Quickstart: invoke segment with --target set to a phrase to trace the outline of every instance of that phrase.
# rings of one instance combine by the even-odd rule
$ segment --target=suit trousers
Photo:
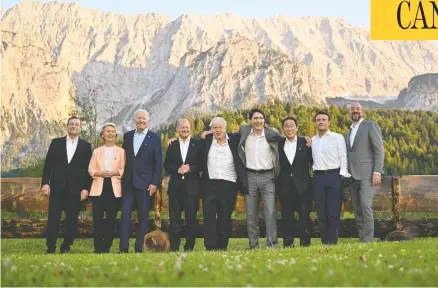
[[[250,248],[256,248],[259,244],[259,219],[260,197],[262,200],[264,213],[264,217],[266,225],[267,247],[277,247],[278,244],[275,204],[276,200],[275,191],[275,175],[273,169],[272,171],[259,173],[248,171],[248,183],[249,193],[244,195],[245,201],[245,208],[247,223],[247,227],[249,238],[249,244]]]
[[[330,172],[326,174],[314,174],[314,191],[315,201],[318,217],[321,240],[323,244],[329,244],[333,245],[337,244],[340,225],[341,199],[342,192],[341,187],[342,180],[339,172]]]
[[[94,245],[95,252],[100,253],[105,253],[109,252],[114,236],[117,213],[120,208],[121,198],[116,198],[113,191],[111,178],[106,178],[105,177],[101,196],[94,196],[90,197],[92,202]]]
[[[181,234],[183,230],[182,220],[181,216],[183,210],[184,211],[186,238],[186,242],[184,248],[185,251],[190,251],[194,249],[196,238],[196,230],[197,224],[196,219],[198,207],[198,196],[188,194],[188,192],[183,182],[185,180],[181,180],[182,182],[179,186],[179,190],[175,193],[168,195],[169,199],[169,209],[170,231],[169,235],[171,244],[170,251],[179,251],[181,238]]]
[[[123,191],[120,226],[121,233],[120,236],[120,251],[124,251],[127,252],[129,248],[129,241],[132,223],[131,217],[132,211],[135,207],[137,212],[138,222],[135,245],[135,252],[143,252],[143,241],[147,231],[148,225],[148,220],[151,198],[149,195],[149,191],[136,188],[132,183],[123,186]]]
[[[232,225],[231,216],[236,199],[237,191],[237,184],[229,181],[223,180],[212,179],[206,181],[204,184],[204,199],[203,203],[204,225],[204,245],[207,250],[227,250],[229,239],[231,237]]]
[[[372,242],[374,235],[374,221],[372,205],[373,193],[373,188],[371,185],[371,179],[363,180],[357,180],[353,179],[353,181],[349,187],[349,191],[352,198],[353,207],[356,221],[358,229],[359,240],[362,242]]]
[[[69,251],[70,247],[73,243],[77,231],[78,217],[81,208],[80,195],[79,193],[68,193],[69,189],[67,187],[62,191],[52,191],[49,200],[48,224],[47,231],[46,244],[48,252],[54,252],[56,249],[56,242],[57,240],[61,214],[63,210],[65,211],[64,228],[64,240],[61,245],[61,251]]]
[[[299,215],[299,224],[298,233],[300,240],[300,246],[308,246],[311,244],[310,229],[310,214],[312,197],[310,195],[307,191],[300,195],[295,188],[293,177],[290,177],[289,190],[285,195],[280,196],[283,234],[283,243],[285,247],[294,247],[294,236],[293,225],[295,218],[295,211],[297,211]]]

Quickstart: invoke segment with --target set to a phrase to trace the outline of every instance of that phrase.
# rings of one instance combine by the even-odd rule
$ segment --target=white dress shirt
[[[361,118],[358,123],[353,123],[350,128],[351,128],[350,137],[350,145],[353,146],[354,140],[357,133],[359,127],[363,120],[363,118]]]
[[[139,133],[136,129],[135,131],[133,141],[133,145],[134,153],[136,156],[145,138],[148,131],[148,128],[146,128],[143,132]]]
[[[77,136],[76,138],[72,139],[68,136],[66,138],[66,146],[68,161],[69,164],[75,153],[78,143],[79,137]]]
[[[190,136],[186,139],[185,143],[180,137],[179,139],[179,143],[180,147],[181,155],[183,162],[184,163],[185,163],[187,154],[189,147],[190,140]]]
[[[212,144],[208,154],[208,158],[207,163],[209,175],[210,179],[217,179],[230,181],[235,183],[237,179],[237,175],[234,164],[234,159],[230,148],[228,142],[228,135],[227,140],[224,144],[218,144],[216,139],[213,137]]]
[[[312,137],[312,142],[313,170],[327,170],[336,169],[340,168],[340,175],[348,178],[352,176],[348,173],[347,160],[347,153],[345,141],[344,137],[340,134],[328,130],[321,138],[318,134]]]
[[[291,142],[290,140],[286,138],[284,147],[284,151],[288,159],[290,164],[292,165],[293,162],[296,154],[297,144],[297,136],[295,136],[295,137]]]
[[[105,159],[104,163],[105,167],[104,167],[106,171],[111,171],[112,167],[112,163],[114,156],[114,147],[106,147],[105,145],[104,150],[104,155]]]
[[[262,134],[258,136],[254,133],[252,129],[245,142],[245,146],[246,166],[248,169],[259,170],[264,170],[273,169],[274,165],[273,157],[273,153],[269,144],[266,139],[265,134],[263,129]]]

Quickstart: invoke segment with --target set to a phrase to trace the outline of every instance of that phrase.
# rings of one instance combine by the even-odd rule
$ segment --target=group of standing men
[[[182,227],[181,214],[184,210],[186,230],[185,251],[193,250],[196,237],[196,216],[198,209],[199,198],[203,196],[204,232],[204,244],[207,250],[226,250],[231,232],[231,217],[238,189],[244,195],[246,218],[250,249],[259,247],[259,206],[262,199],[268,247],[277,247],[278,243],[275,204],[277,195],[281,203],[283,241],[284,247],[294,247],[294,241],[292,228],[295,211],[299,214],[300,246],[310,246],[309,228],[312,200],[315,199],[322,244],[336,244],[339,232],[343,179],[350,179],[350,188],[360,241],[367,242],[372,241],[374,230],[372,204],[373,186],[379,185],[383,168],[383,145],[380,128],[375,122],[364,120],[360,103],[352,103],[350,109],[350,117],[354,121],[345,138],[341,135],[329,130],[330,116],[327,112],[319,111],[314,118],[318,133],[313,138],[297,136],[298,122],[294,117],[287,117],[282,121],[285,137],[273,129],[265,127],[265,113],[259,109],[251,109],[249,116],[250,125],[242,125],[237,133],[226,133],[227,122],[221,117],[212,118],[211,131],[203,133],[202,139],[192,139],[190,123],[187,119],[179,119],[177,129],[179,138],[168,145],[163,168],[171,175],[168,189],[171,251],[179,251]],[[140,217],[135,250],[141,253],[143,238],[147,229],[147,220],[151,197],[160,186],[161,167],[161,145],[159,137],[148,129],[149,116],[145,110],[138,110],[135,115],[136,129],[125,133],[123,147],[126,153],[126,165],[122,180],[122,210],[120,252],[127,252],[132,211],[135,205]],[[90,144],[79,138],[82,147],[81,155],[70,159],[69,148],[70,133],[74,130],[69,120],[68,127],[69,136],[55,139],[50,146],[46,161],[42,183],[43,192],[50,197],[47,245],[48,253],[54,252],[59,220],[58,210],[63,209],[68,194],[77,204],[70,214],[67,208],[66,231],[71,230],[61,246],[61,252],[68,251],[71,244],[76,227],[79,202],[86,198],[91,180],[86,173],[91,152]],[[49,156],[57,141],[58,156]],[[52,190],[57,190],[57,194],[50,193],[49,180]],[[312,169],[314,176],[309,176]]]

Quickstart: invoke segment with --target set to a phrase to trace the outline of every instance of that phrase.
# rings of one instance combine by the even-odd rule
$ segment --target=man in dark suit
[[[239,157],[237,150],[239,139],[239,134],[226,134],[226,121],[220,117],[214,117],[211,122],[211,127],[213,134],[208,135],[205,140],[205,153],[204,160],[203,181],[204,203],[203,201],[204,215],[204,244],[207,250],[227,250],[232,227],[231,217],[237,194],[237,190],[240,186],[241,191],[247,190],[244,184],[240,184],[240,177],[246,173],[245,168]]]
[[[70,247],[73,243],[77,228],[78,218],[82,201],[88,197],[92,179],[88,172],[88,167],[92,154],[91,144],[79,137],[81,130],[81,122],[79,118],[75,117],[70,117],[67,122],[67,131],[68,135],[64,137],[53,139],[50,145],[44,164],[42,179],[42,193],[49,197],[49,210],[47,236],[47,254],[51,254],[55,252],[59,225],[62,210],[66,211],[64,240],[61,245],[61,253],[66,253],[70,252]]]
[[[286,117],[282,122],[286,138],[279,142],[280,172],[276,184],[276,190],[281,202],[281,207],[283,235],[283,242],[285,247],[294,247],[294,240],[292,227],[294,221],[295,209],[299,213],[299,226],[300,246],[309,246],[311,242],[310,234],[309,232],[311,203],[312,199],[312,192],[309,188],[310,177],[309,170],[313,164],[311,147],[306,146],[307,142],[305,138],[297,136],[298,125],[296,119],[292,117]]]
[[[127,253],[129,248],[129,239],[131,228],[131,214],[135,204],[139,221],[136,233],[135,252],[139,253],[143,251],[143,240],[148,228],[148,215],[152,197],[160,185],[162,165],[162,148],[160,138],[154,133],[148,129],[149,117],[149,113],[145,110],[140,109],[135,112],[134,120],[137,128],[124,134],[124,140],[122,148],[125,150],[126,158],[125,170],[122,179],[122,209],[121,218],[120,253]]]
[[[362,242],[372,242],[374,235],[374,221],[372,205],[373,191],[373,187],[378,186],[381,182],[381,174],[383,173],[384,159],[384,147],[380,127],[374,122],[363,119],[363,111],[360,103],[355,102],[350,105],[350,116],[353,122],[346,136],[347,147],[348,169],[353,178],[349,190],[351,195],[355,217],[358,229],[359,239]]]
[[[181,218],[181,212],[185,210],[186,240],[184,251],[192,251],[195,245],[196,233],[196,220],[200,191],[200,173],[202,169],[203,157],[203,142],[190,138],[191,132],[191,127],[190,122],[186,119],[179,119],[177,129],[179,137],[176,141],[172,142],[167,149],[164,164],[164,168],[170,175],[170,179],[168,188],[169,204],[170,232],[171,251],[179,251],[182,227]]]

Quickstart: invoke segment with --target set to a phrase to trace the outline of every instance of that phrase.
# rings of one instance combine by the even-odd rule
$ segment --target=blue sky
[[[370,0],[260,0],[218,0],[212,1],[190,0],[97,0],[80,1],[59,1],[62,2],[77,2],[87,7],[112,12],[127,14],[134,14],[155,13],[167,15],[176,18],[182,14],[186,13],[195,14],[221,14],[230,12],[241,16],[259,18],[263,17],[283,15],[294,16],[335,16],[344,18],[350,23],[364,28],[369,30],[370,22]],[[9,8],[23,1],[9,0],[2,0],[2,8]],[[438,41],[433,42],[438,45]]]

